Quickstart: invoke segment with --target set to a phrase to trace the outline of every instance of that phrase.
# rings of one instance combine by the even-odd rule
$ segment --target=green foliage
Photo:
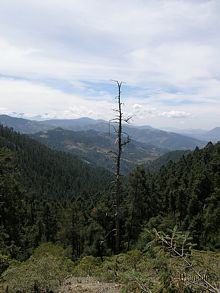
[[[178,230],[176,225],[173,230],[168,234],[154,229],[153,234],[155,235],[154,240],[147,244],[147,250],[152,249],[156,252],[155,256],[165,260],[164,265],[165,271],[161,275],[160,279],[162,283],[161,292],[200,292],[200,290],[205,288],[209,291],[214,292],[218,292],[219,280],[219,269],[210,267],[211,266],[203,261],[210,256],[207,254],[201,254],[200,258],[197,257],[197,252],[192,250],[193,246],[192,242],[192,237],[189,236],[189,232],[184,233]],[[215,264],[218,264],[219,255],[216,255]]]
[[[127,226],[128,242],[128,249],[130,248],[130,244],[138,238],[144,222],[150,219],[153,215],[155,211],[156,201],[155,199],[153,200],[148,181],[147,180],[147,174],[142,166],[138,166],[134,172],[130,174],[128,182],[128,199],[127,197],[128,205],[128,216],[126,226]]]
[[[35,292],[33,288],[38,288],[42,293],[52,291],[56,293],[64,278],[71,274],[73,270],[74,265],[71,260],[66,257],[67,251],[60,246],[47,243],[42,245],[35,250],[33,254],[29,259],[24,262],[19,263],[11,266],[4,272],[2,278],[4,282],[4,287],[8,289],[7,293],[13,293],[17,291],[27,293],[31,292]]]
[[[8,292],[16,292],[16,290],[21,290],[25,293],[33,292],[35,286],[44,292],[47,290],[52,290],[57,293],[64,279],[72,275],[76,277],[92,277],[102,281],[118,282],[124,285],[124,292],[130,293],[153,292],[157,293],[164,292],[197,292],[201,292],[201,288],[200,283],[193,270],[197,270],[201,274],[206,274],[206,280],[216,285],[219,283],[220,269],[220,254],[214,253],[200,252],[193,250],[187,257],[192,265],[192,267],[186,267],[180,258],[176,257],[167,247],[161,245],[161,240],[154,240],[145,252],[134,250],[121,254],[109,257],[104,257],[103,262],[100,257],[87,256],[74,263],[69,259],[70,249],[64,249],[60,246],[47,243],[40,245],[29,259],[21,263],[13,264],[3,273],[4,287],[8,286]],[[177,231],[172,234],[164,236],[169,242],[173,238],[173,243],[182,243],[181,239],[185,239],[184,235]],[[159,233],[160,237],[164,233]],[[191,284],[193,280],[196,284]]]
[[[178,231],[176,225],[173,229],[173,230],[168,231],[171,233],[167,234],[162,231],[159,231],[159,232],[155,229],[153,230],[154,236],[155,234],[154,241],[159,241],[162,243],[160,244],[165,244],[165,249],[167,249],[170,253],[172,255],[180,257],[185,257],[189,254],[191,254],[192,247],[196,245],[192,243],[192,237],[190,237],[189,232],[183,233],[182,231]],[[150,245],[150,244],[151,243],[147,244]]]
[[[147,170],[148,170],[151,172],[158,172],[161,168],[162,167],[166,165],[170,162],[178,162],[185,154],[185,156],[191,152],[189,151],[180,150],[177,150],[173,151],[166,153],[157,159],[149,162],[146,166]]]
[[[92,168],[69,155],[53,151],[23,135],[16,133],[10,129],[0,126],[0,237],[0,249],[2,253],[9,254],[14,258],[21,260],[27,259],[31,254],[33,249],[38,246],[41,242],[50,241],[54,242],[58,241],[73,247],[73,257],[78,257],[83,253],[88,253],[97,254],[97,242],[103,239],[104,235],[108,233],[99,224],[92,220],[91,210],[94,206],[95,197],[101,197],[97,191],[106,189],[111,178],[108,172],[100,169]]]
[[[101,264],[101,259],[93,257],[94,256],[87,256],[83,258],[83,259],[79,261],[74,270],[74,275],[81,276],[92,276],[94,273],[94,271],[98,270]]]
[[[150,185],[153,186],[151,193],[152,197],[157,199],[160,207],[155,211],[165,219],[171,218],[173,223],[173,228],[177,224],[181,230],[190,232],[193,238],[193,242],[197,244],[197,248],[219,249],[220,225],[219,219],[220,207],[219,203],[220,169],[220,142],[215,145],[209,144],[204,149],[200,150],[196,149],[194,152],[182,157],[177,163],[172,162],[161,168],[159,172],[150,177]]]
[[[138,248],[146,248],[145,253],[135,250],[111,256],[115,248],[115,212],[113,200],[107,184],[111,179],[108,173],[91,168],[68,155],[53,151],[37,143],[6,128],[0,127],[0,193],[0,248],[1,252],[0,263],[1,272],[11,291],[23,288],[29,292],[36,286],[45,289],[56,290],[64,277],[74,270],[74,275],[85,276],[89,275],[103,279],[129,283],[127,290],[139,292],[150,289],[154,292],[186,292],[199,292],[199,284],[190,291],[189,278],[195,278],[191,271],[180,263],[176,256],[189,259],[195,269],[202,272],[207,267],[209,282],[217,282],[218,265],[216,264],[217,254],[211,256],[206,253],[201,253],[200,258],[192,248],[192,242],[199,249],[218,250],[220,241],[220,144],[211,145],[182,157],[178,163],[170,162],[154,174],[147,173],[142,167],[138,167],[127,180],[122,180],[124,186],[121,194],[120,217],[121,251]],[[59,246],[41,243],[47,241],[63,244],[70,249],[64,250]],[[73,264],[67,256],[77,261],[73,269]],[[156,235],[151,232],[154,228],[159,231]],[[22,262],[12,264],[14,258]],[[179,227],[182,232],[177,231],[175,226]],[[214,264],[214,269],[210,268],[210,264]],[[26,277],[29,271],[30,277]]]
[[[29,237],[28,233],[24,233],[25,228],[30,231],[30,223],[28,217],[26,217],[29,213],[29,198],[27,194],[23,189],[20,183],[20,174],[17,167],[17,162],[16,158],[15,153],[5,147],[0,150],[0,193],[1,197],[0,210],[0,246],[1,252],[5,254],[9,254],[13,257],[20,257],[22,253],[20,252],[23,250],[27,250],[34,246],[34,233]]]
[[[101,281],[115,281],[124,284],[124,292],[135,292],[139,293],[144,292],[166,293],[175,292],[201,292],[202,285],[204,285],[195,273],[197,271],[209,281],[216,286],[219,284],[220,272],[220,254],[203,252],[198,252],[192,249],[191,252],[187,257],[192,265],[192,267],[187,267],[182,259],[170,252],[170,250],[162,246],[161,241],[154,240],[145,252],[143,252],[136,250],[110,257],[105,257],[103,263],[100,258],[86,257],[78,261],[74,269],[74,275],[83,277],[88,276],[94,277]],[[185,239],[186,235],[176,231],[172,236],[179,239],[174,242],[182,243],[181,239]],[[185,241],[188,243],[191,241]],[[152,255],[152,249],[154,252]]]
[[[153,288],[153,284],[151,280],[147,274],[145,276],[144,274],[133,270],[134,271],[128,271],[124,273],[123,277],[123,281],[126,285],[125,292],[143,292],[150,293],[152,288]]]
[[[0,254],[0,277],[2,273],[8,268],[10,263],[10,259],[8,255]]]
[[[104,169],[91,167],[73,156],[57,151],[52,150],[30,138],[28,136],[19,134],[8,128],[0,125],[0,147],[6,147],[13,151],[16,155],[19,168],[22,175],[22,181],[26,188],[30,189],[38,196],[50,197],[55,198],[70,197],[78,195],[84,192],[95,192],[105,190],[108,186],[110,173]]]

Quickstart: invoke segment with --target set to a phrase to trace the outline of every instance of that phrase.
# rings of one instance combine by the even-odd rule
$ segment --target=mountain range
[[[77,131],[94,130],[98,132],[106,133],[113,130],[113,124],[110,125],[109,122],[102,120],[96,120],[89,118],[85,117],[77,119],[55,119],[40,121],[30,120],[21,118],[17,118],[6,115],[0,115],[0,124],[10,127],[15,128],[13,129],[22,133],[31,134],[41,131],[52,129],[59,127],[68,130]],[[140,142],[154,145],[158,147],[165,148],[169,150],[183,149],[194,149],[196,146],[201,147],[207,143],[206,139],[205,141],[197,139],[184,135],[179,134],[174,132],[170,132],[153,128],[149,126],[136,126],[128,124],[123,126],[123,130],[133,139]]]
[[[112,171],[113,165],[112,154],[114,153],[116,145],[115,146],[116,137],[114,129],[116,125],[103,120],[96,120],[85,117],[77,119],[55,119],[40,121],[31,120],[20,118],[11,117],[7,115],[0,115],[0,124],[13,128],[14,130],[24,134],[27,134],[36,140],[52,148],[64,151],[77,156],[84,161],[90,164],[104,167]],[[153,128],[150,126],[135,126],[127,124],[123,126],[123,131],[131,138],[131,142],[126,147],[123,156],[123,172],[127,174],[136,164],[148,164],[152,161],[171,151],[179,150],[183,151],[205,146],[207,142],[199,139],[188,136]]]
[[[213,143],[220,141],[220,127],[216,127],[210,130],[196,129],[184,129],[182,130],[174,129],[174,132],[178,132],[177,133],[201,140],[210,141],[215,142]]]

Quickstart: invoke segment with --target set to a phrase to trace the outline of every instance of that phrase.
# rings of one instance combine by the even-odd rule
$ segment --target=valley
[[[0,123],[22,133],[27,134],[32,138],[54,149],[66,152],[75,156],[87,163],[101,167],[103,167],[114,173],[114,157],[116,137],[114,131],[114,124],[110,124],[103,120],[95,120],[87,118],[59,120],[59,119],[54,120],[36,121],[20,118],[16,118],[5,115],[0,115]],[[127,175],[137,165],[144,165],[147,167],[155,160],[167,153],[177,150],[185,151],[188,150],[193,150],[197,147],[203,147],[207,143],[204,141],[181,135],[171,132],[162,131],[148,126],[142,127],[127,125],[123,125],[123,131],[131,137],[131,142],[126,146],[122,159],[122,172]]]

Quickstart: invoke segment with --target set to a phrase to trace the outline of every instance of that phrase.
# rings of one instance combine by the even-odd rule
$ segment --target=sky
[[[150,125],[161,129],[176,128],[182,129],[197,128],[210,129],[220,125],[220,0],[214,0],[61,0],[0,0],[0,114],[8,114],[14,116],[35,119],[91,117],[89,118],[110,120],[115,115],[117,87],[113,80],[123,81],[122,89],[123,111],[125,116],[132,116],[131,123],[139,125]]]

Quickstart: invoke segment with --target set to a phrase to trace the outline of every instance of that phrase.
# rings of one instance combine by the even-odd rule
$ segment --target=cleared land
[[[95,278],[85,277],[70,277],[65,280],[60,290],[59,289],[59,293],[120,293],[122,288],[123,287],[119,284],[115,283],[106,283],[100,282],[94,279]]]

